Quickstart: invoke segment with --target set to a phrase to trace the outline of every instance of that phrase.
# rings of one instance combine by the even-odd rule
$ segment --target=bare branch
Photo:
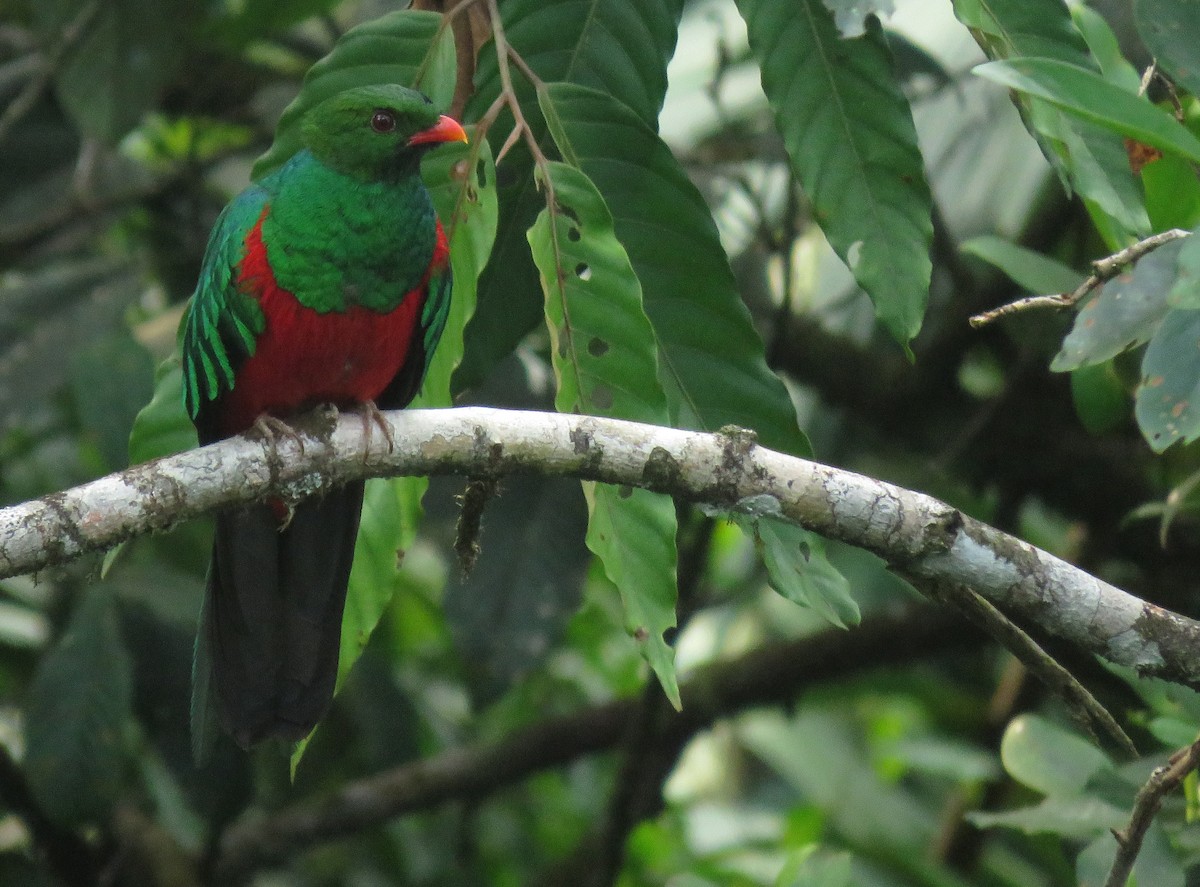
[[[1137,794],[1129,825],[1123,830],[1113,829],[1113,835],[1118,845],[1118,851],[1104,887],[1125,887],[1141,848],[1146,833],[1158,812],[1165,796],[1176,789],[1188,775],[1200,766],[1200,738],[1194,743],[1175,752],[1164,766],[1157,768]]]
[[[979,328],[1003,317],[1037,308],[1064,308],[1073,306],[1095,289],[1121,272],[1123,268],[1169,242],[1189,236],[1191,232],[1178,229],[1172,229],[1144,239],[1112,255],[1093,262],[1093,272],[1071,293],[1030,296],[972,316],[969,321],[972,327]]]
[[[482,477],[519,473],[565,476],[640,487],[715,506],[775,515],[819,533],[878,554],[916,584],[945,583],[968,586],[1006,614],[1140,672],[1200,688],[1200,623],[1140,600],[1039,549],[984,524],[931,497],[848,472],[745,443],[745,435],[701,433],[594,417],[471,407],[447,410],[415,410],[385,414],[397,446],[389,452],[382,434],[367,442],[357,414],[336,421],[305,416],[297,427],[311,440],[302,454],[294,441],[282,440],[274,452],[269,444],[240,437],[135,467],[64,492],[0,511],[0,578],[35,571],[149,532],[163,530],[215,509],[275,496],[296,500],[366,476],[455,474]]]

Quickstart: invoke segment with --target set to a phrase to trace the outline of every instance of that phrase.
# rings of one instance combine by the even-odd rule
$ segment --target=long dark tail
[[[267,738],[302,739],[327,711],[335,687],[343,612],[365,487],[360,481],[297,505],[288,528],[280,531],[276,513],[263,504],[218,515],[194,672],[193,703],[193,739],[199,754],[206,743],[202,734],[214,713],[221,726],[243,747]]]

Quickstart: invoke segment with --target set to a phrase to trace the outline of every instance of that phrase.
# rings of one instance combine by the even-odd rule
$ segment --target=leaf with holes
[[[920,329],[930,285],[931,199],[909,106],[893,77],[890,53],[877,20],[870,19],[864,36],[843,40],[822,0],[797,0],[788,4],[766,0],[739,0],[738,7],[748,26],[751,51],[760,64],[763,84],[793,168],[812,204],[814,216],[831,245],[875,304],[877,316],[899,342],[906,345]]]
[[[592,414],[655,424],[668,423],[667,401],[658,380],[654,334],[642,306],[642,290],[627,255],[614,234],[612,218],[601,196],[587,176],[569,165],[551,162],[548,169],[555,204],[540,214],[527,237],[542,281],[557,387],[555,406],[561,412]],[[625,606],[627,626],[676,708],[680,705],[671,649],[663,633],[675,625],[676,573],[676,514],[671,499],[640,489],[585,482],[584,489],[589,508],[588,546],[600,559],[609,578],[617,586]]]
[[[1069,371],[1084,366],[1101,363],[1131,348],[1150,340],[1169,309],[1168,296],[1176,277],[1176,268],[1182,242],[1174,241],[1163,246],[1139,260],[1131,271],[1126,271],[1101,286],[1079,312],[1062,348],[1051,364],[1051,369],[1057,372]]]
[[[330,53],[312,66],[305,76],[300,92],[284,111],[278,123],[274,143],[255,163],[251,178],[258,180],[282,165],[302,147],[299,125],[305,113],[321,101],[347,89],[367,85],[391,83],[414,87],[425,91],[438,107],[445,108],[451,100],[455,78],[453,33],[449,28],[441,29],[442,16],[431,12],[405,10],[391,13],[352,28],[341,37]]]
[[[674,53],[677,29],[685,0],[512,0],[501,5],[508,41],[542,81],[578,84],[600,90],[627,106],[647,127],[655,127],[667,88],[667,66]],[[519,341],[542,321],[542,303],[537,298],[537,272],[529,257],[525,233],[544,203],[534,183],[530,154],[519,145],[502,163],[501,210],[494,260],[480,282],[480,305],[468,331],[467,357],[456,379],[457,389],[478,385],[493,365],[511,352]],[[467,111],[467,119],[478,119],[500,92],[500,75],[493,44],[486,45],[480,55],[475,95]],[[531,87],[514,71],[515,85],[527,118],[545,145],[544,133]],[[511,116],[505,113],[489,132],[496,148],[510,132]]]
[[[715,224],[704,199],[663,140],[632,111],[605,93],[569,84],[549,84],[540,99],[559,149],[576,163],[598,187],[613,215],[615,230],[642,285],[645,312],[650,318],[659,347],[660,373],[674,426],[714,432],[728,424],[755,430],[762,445],[798,455],[811,455],[810,445],[798,426],[794,406],[783,382],[767,367],[764,346],[741,299]]]
[[[1166,315],[1150,342],[1142,363],[1142,380],[1136,396],[1135,415],[1144,436],[1156,452],[1162,452],[1177,441],[1191,442],[1200,436],[1200,310],[1172,309]]]

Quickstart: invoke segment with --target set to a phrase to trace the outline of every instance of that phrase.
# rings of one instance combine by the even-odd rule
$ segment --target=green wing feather
[[[268,201],[269,193],[256,185],[240,193],[222,212],[209,239],[204,262],[185,325],[182,352],[185,409],[191,418],[197,419],[205,405],[233,387],[237,365],[254,352],[257,337],[265,328],[265,319],[258,302],[236,286],[236,271],[244,253],[246,236],[256,223]]]
[[[452,271],[448,260],[445,266],[432,272],[428,285],[428,294],[422,312],[420,323],[423,335],[424,364],[421,370],[422,380],[428,370],[435,350],[445,328],[451,305]]]

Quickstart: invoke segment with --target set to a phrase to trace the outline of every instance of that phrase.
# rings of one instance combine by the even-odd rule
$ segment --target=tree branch
[[[357,415],[333,421],[316,414],[300,418],[296,428],[310,440],[303,450],[292,440],[273,446],[243,436],[142,465],[64,492],[0,511],[0,577],[35,571],[140,535],[169,528],[211,510],[274,496],[296,500],[363,476],[459,474],[482,477],[519,473],[571,476],[650,489],[686,500],[780,517],[826,536],[876,553],[917,585],[949,583],[969,587],[1004,612],[1141,673],[1200,687],[1200,623],[1138,599],[1043,551],[984,524],[931,497],[859,475],[756,446],[748,433],[709,434],[593,417],[471,407],[386,413],[396,445],[391,453],[381,435],[367,442]]]
[[[433,808],[446,801],[477,800],[536,773],[620,745],[643,704],[641,696],[610,702],[531,724],[490,745],[452,750],[349,783],[321,802],[296,804],[261,819],[234,825],[221,840],[214,883],[234,883],[251,871],[308,849],[317,843],[344,837],[408,812]],[[897,615],[870,617],[853,633],[836,629],[759,649],[734,659],[705,665],[681,684],[683,710],[660,719],[653,742],[678,746],[718,719],[752,707],[782,703],[794,698],[803,687],[925,655],[931,650],[979,649],[980,636],[947,611],[927,605],[916,605]]]

